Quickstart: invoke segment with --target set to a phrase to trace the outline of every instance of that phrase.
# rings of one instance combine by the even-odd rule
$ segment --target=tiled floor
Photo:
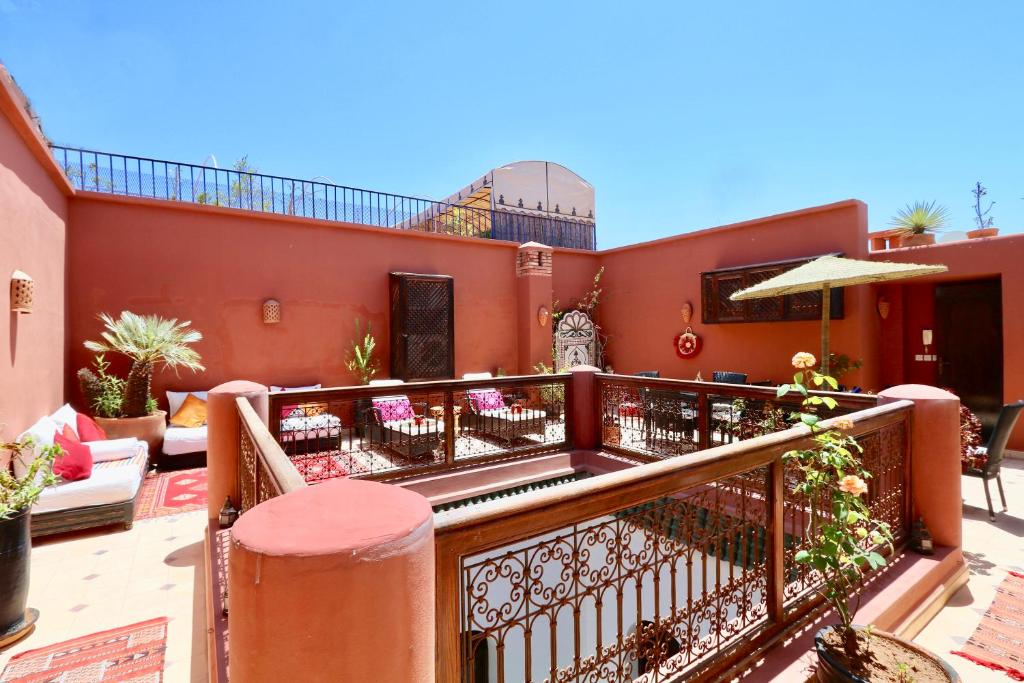
[[[115,528],[36,540],[33,546],[29,606],[39,610],[40,618],[32,634],[0,653],[0,671],[11,656],[21,652],[76,637],[161,616],[169,617],[164,681],[170,683],[207,680],[203,536],[207,518],[205,510],[136,522],[131,531]]]
[[[971,635],[995,596],[995,590],[1005,577],[1008,569],[1024,573],[1024,460],[1005,460],[1002,475],[1009,511],[1002,514],[995,482],[990,485],[997,513],[996,523],[989,522],[982,481],[963,477],[964,517],[964,553],[970,572],[969,582],[954,595],[948,604],[914,640],[946,659],[956,669],[966,683],[1006,682],[1011,680],[1005,674],[987,669],[949,652],[960,648]]]

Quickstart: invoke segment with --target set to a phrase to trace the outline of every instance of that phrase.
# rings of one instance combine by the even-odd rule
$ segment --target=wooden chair
[[[976,449],[975,454],[985,454],[987,458],[983,468],[972,468],[965,471],[963,475],[983,479],[990,520],[995,521],[995,517],[988,483],[992,479],[996,480],[1004,512],[1008,509],[1000,474],[1001,465],[1009,437],[1024,407],[1024,400],[1010,404],[1004,405],[1000,412],[994,429],[986,446]]]

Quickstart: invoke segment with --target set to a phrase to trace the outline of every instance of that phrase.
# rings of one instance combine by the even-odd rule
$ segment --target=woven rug
[[[12,657],[0,678],[0,683],[156,683],[162,682],[168,618],[162,617],[58,643],[50,646],[27,651]]]
[[[164,473],[150,472],[144,481],[134,517],[136,521],[197,510],[207,508],[207,468],[198,468]]]
[[[988,668],[1005,672],[1013,680],[1024,681],[1024,574],[1011,571],[997,589],[996,597],[984,615],[978,627],[962,649],[953,653]]]

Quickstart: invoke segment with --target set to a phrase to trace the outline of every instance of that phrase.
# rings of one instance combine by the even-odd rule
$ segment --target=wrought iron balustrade
[[[270,431],[297,470],[310,483],[341,476],[388,479],[498,459],[516,458],[567,448],[568,421],[567,400],[569,374],[408,383],[391,386],[366,386],[274,393],[270,395]]]
[[[799,407],[800,397],[793,395],[777,398],[775,388],[754,386],[603,374],[597,375],[601,448],[646,460],[660,459],[686,454],[788,428],[795,422],[793,414]],[[875,406],[875,398],[863,395],[833,392],[817,392],[837,400],[837,408],[826,415],[832,417]]]
[[[815,591],[820,578],[794,561],[808,513],[808,503],[791,495],[793,472],[788,472],[780,453],[808,444],[807,430],[792,429],[722,446],[685,458],[674,458],[523,495],[514,499],[440,513],[435,517],[438,681],[629,681],[644,673],[650,681],[704,680],[718,676],[763,647],[821,602]],[[892,523],[899,546],[906,538],[910,515],[907,431],[911,403],[903,402],[850,413],[854,434],[865,448],[865,464],[877,474],[869,483],[868,501],[876,515]]]
[[[596,250],[595,223],[566,216],[541,216],[497,209],[477,208],[311,180],[305,180],[245,171],[51,145],[51,152],[73,186],[78,190],[215,206],[396,229],[469,237],[521,241],[540,241],[549,245]]]

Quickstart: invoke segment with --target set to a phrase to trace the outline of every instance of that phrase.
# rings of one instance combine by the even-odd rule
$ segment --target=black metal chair
[[[655,370],[651,371],[643,371],[634,373],[634,376],[638,377],[651,378],[660,378],[660,371]]]
[[[1004,405],[1000,412],[994,429],[986,446],[977,449],[978,454],[983,453],[988,457],[982,468],[972,468],[965,471],[963,475],[983,479],[990,520],[994,522],[996,518],[994,513],[988,484],[991,479],[996,479],[1004,513],[1007,509],[1007,505],[1000,474],[1001,465],[1008,440],[1019,417],[1024,407],[1024,400],[1010,404]]]
[[[748,376],[746,373],[727,371],[714,371],[712,377],[712,381],[716,383],[742,384],[746,384]]]

